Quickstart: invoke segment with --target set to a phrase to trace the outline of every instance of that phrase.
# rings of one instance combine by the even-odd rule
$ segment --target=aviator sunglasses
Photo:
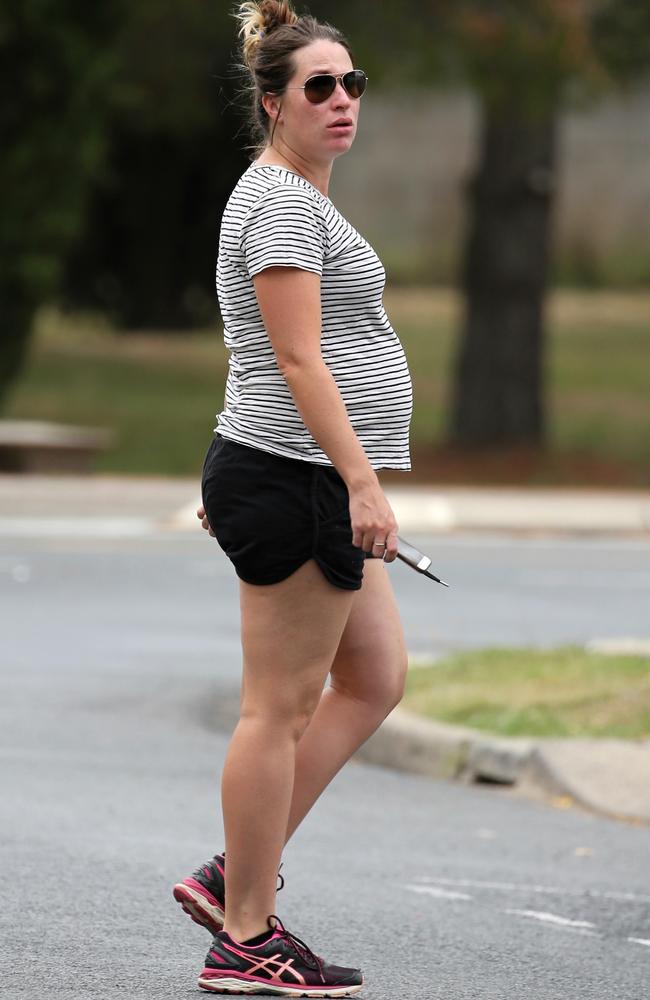
[[[352,70],[338,76],[327,74],[316,75],[308,79],[302,87],[287,87],[286,89],[299,89],[304,90],[306,98],[313,104],[319,104],[330,98],[339,80],[350,98],[359,99],[365,91],[368,78],[363,70]]]

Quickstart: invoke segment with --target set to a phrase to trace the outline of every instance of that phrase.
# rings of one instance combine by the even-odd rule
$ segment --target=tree
[[[455,4],[452,31],[467,77],[481,97],[482,127],[479,164],[469,190],[469,225],[461,278],[465,299],[465,317],[456,360],[448,427],[448,443],[462,447],[523,445],[542,446],[546,443],[544,396],[544,353],[543,304],[548,284],[552,210],[556,171],[556,140],[559,109],[570,99],[602,90],[606,86],[643,68],[643,47],[634,37],[640,28],[647,40],[648,10],[615,0],[529,0],[525,3],[464,0]]]
[[[120,86],[112,98],[107,172],[93,185],[86,223],[67,260],[65,272],[66,301],[73,306],[85,305],[106,310],[121,329],[152,327],[170,329],[195,325],[213,317],[216,304],[214,278],[220,217],[228,195],[247,163],[244,148],[246,141],[234,102],[236,22],[224,9],[201,0],[138,0],[125,14],[116,47],[121,69]]]
[[[519,444],[545,445],[543,304],[548,282],[552,212],[557,162],[556,144],[558,113],[567,102],[584,99],[639,76],[650,67],[650,0],[473,0],[383,1],[367,18],[367,7],[330,2],[311,4],[315,11],[348,31],[358,55],[375,83],[429,85],[451,82],[469,85],[477,96],[481,112],[480,151],[474,176],[468,187],[468,225],[460,277],[465,300],[465,316],[454,369],[447,433],[449,445],[470,448]]]
[[[104,123],[108,85],[116,70],[115,61],[108,42],[115,27],[117,5],[89,4],[76,0],[5,0],[0,9],[0,83],[3,95],[0,117],[3,151],[0,160],[0,190],[2,194],[0,253],[0,405],[25,359],[35,307],[52,296],[59,287],[63,256],[79,231],[84,214],[88,184],[100,172],[105,152]]]

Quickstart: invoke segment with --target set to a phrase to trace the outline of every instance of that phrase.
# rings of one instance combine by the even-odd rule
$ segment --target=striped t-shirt
[[[252,278],[268,266],[282,265],[298,267],[321,275],[321,353],[343,399],[352,426],[373,468],[410,469],[409,428],[412,409],[412,384],[403,348],[390,324],[382,304],[386,273],[375,251],[323,194],[302,176],[279,165],[251,165],[241,177],[228,200],[221,223],[216,274],[218,298],[224,325],[224,340],[230,354],[224,406],[214,430],[227,439],[282,456],[324,465],[333,464],[304,424],[276,358],[260,314]]]

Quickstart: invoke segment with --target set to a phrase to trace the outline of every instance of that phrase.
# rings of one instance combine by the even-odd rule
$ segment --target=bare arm
[[[299,267],[267,267],[253,279],[262,318],[281,370],[305,425],[345,481],[350,495],[350,509],[354,544],[370,552],[375,539],[386,543],[386,562],[395,559],[397,540],[397,523],[376,475],[350,422],[345,406],[335,382],[322,357],[320,348],[321,320],[320,277]]]

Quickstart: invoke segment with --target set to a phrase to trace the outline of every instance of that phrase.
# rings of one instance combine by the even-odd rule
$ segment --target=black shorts
[[[276,583],[286,578],[310,558],[314,559],[329,582],[342,589],[359,590],[362,584],[364,559],[372,557],[353,545],[347,486],[335,468],[280,456],[234,442],[216,434],[209,447],[204,461],[201,480],[202,499],[210,525],[220,546],[231,560],[238,576],[246,582],[260,585]]]

